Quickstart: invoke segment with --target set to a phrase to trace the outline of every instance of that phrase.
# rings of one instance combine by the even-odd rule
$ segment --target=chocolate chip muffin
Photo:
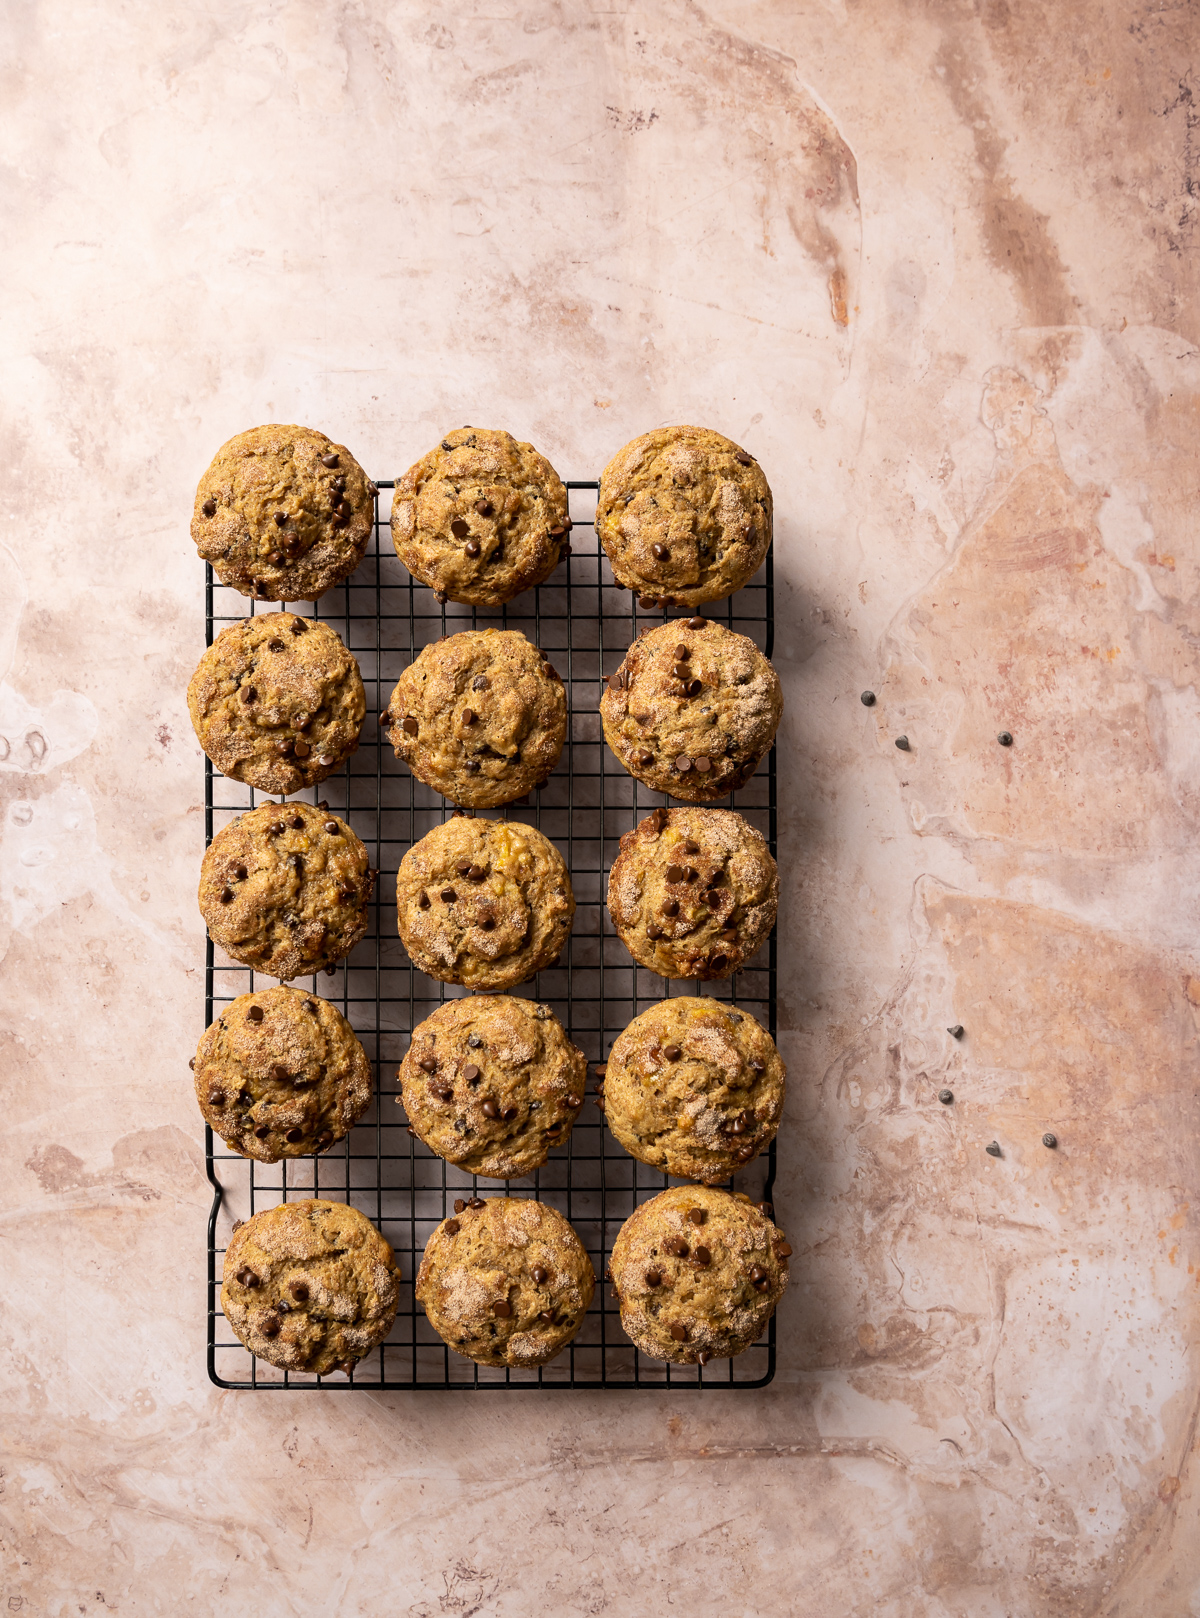
[[[336,1370],[351,1373],[357,1361],[386,1338],[396,1314],[400,1272],[390,1245],[363,1214],[347,1204],[315,1198],[285,1203],[258,1213],[235,1230],[225,1254],[220,1306],[237,1338],[255,1355],[283,1369],[321,1374]]]
[[[282,981],[315,972],[344,958],[365,933],[374,878],[365,846],[343,821],[328,811],[295,801],[285,805],[267,804],[245,814],[219,831],[203,858],[198,902],[211,936],[233,959]]]
[[[776,1135],[783,1108],[786,1069],[773,1040],[751,1015],[707,997],[684,996],[665,1000],[634,1019],[616,1039],[606,1063],[602,1101],[609,1129],[632,1156],[675,1177],[716,1184],[726,1180],[763,1150]]]
[[[224,444],[199,482],[190,532],[201,557],[211,564],[222,583],[262,600],[314,600],[355,571],[365,554],[373,524],[375,488],[351,454],[319,431],[293,425],[264,425],[239,434]]]
[[[282,612],[255,616],[225,628],[204,655],[188,686],[188,705],[194,729],[204,751],[223,774],[265,792],[287,796],[324,779],[357,749],[365,711],[365,694],[357,663],[334,630],[324,623]]]
[[[772,538],[773,508],[770,488],[754,458],[730,440],[708,429],[682,426],[657,428],[629,442],[602,472],[595,525],[616,579],[630,590],[674,604],[693,607],[728,596],[748,582],[764,561]]]
[[[505,1179],[530,1174],[545,1161],[551,1148],[567,1140],[584,1099],[587,1059],[566,1037],[559,1020],[548,1007],[506,996],[460,998],[443,1005],[416,1028],[399,1073],[401,1095],[397,1097],[418,1137],[439,1156],[477,1175]]]
[[[566,734],[567,702],[561,678],[546,658],[518,631],[486,630],[457,633],[425,647],[397,682],[384,717],[395,751],[416,777],[454,802],[472,808],[494,807],[514,801],[545,782],[559,760]]]
[[[202,1035],[193,1064],[197,1100],[205,1120],[233,1151],[266,1163],[320,1152],[345,1136],[372,1100],[372,1075],[370,1061],[346,1019],[328,1001],[290,988],[276,987],[237,997]]]
[[[664,624],[639,636],[608,683],[599,705],[606,742],[627,771],[653,789],[692,802],[710,802],[742,787],[771,747],[782,712],[781,684],[769,661],[749,639],[697,616]]]
[[[548,578],[569,548],[570,523],[566,489],[548,461],[529,444],[516,441],[508,432],[465,427],[448,435],[396,482],[391,515],[391,532],[397,555],[413,577],[445,599],[485,607],[497,607]]]
[[[705,1363],[712,1357],[729,1357],[743,1352],[761,1336],[787,1285],[790,1245],[765,1211],[740,1194],[699,1186],[670,1188],[639,1206],[619,1231],[611,1256],[611,1277],[619,1298],[622,1326],[638,1348],[652,1357],[678,1363]]]
[[[620,839],[620,852],[610,871],[607,904],[616,931],[637,962],[668,978],[720,979],[731,975],[753,956],[769,936],[778,908],[778,872],[764,837],[734,811],[701,808],[659,809]]]
[[[473,1198],[456,1202],[454,1215],[437,1226],[427,1244],[414,1289],[432,1326],[453,1350],[483,1365],[526,1367],[542,1365],[555,1357],[577,1334],[594,1294],[595,1276],[592,1263],[570,1223],[553,1208],[533,1200]]]
[[[428,833],[402,859],[397,878],[398,930],[414,964],[434,978],[479,989],[507,989],[525,980],[557,958],[571,930],[575,905],[570,879],[560,853],[542,833],[521,823],[456,816]]]

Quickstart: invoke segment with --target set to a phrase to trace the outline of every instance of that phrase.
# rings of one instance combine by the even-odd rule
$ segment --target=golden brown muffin
[[[212,565],[222,583],[263,600],[314,600],[355,571],[365,554],[373,525],[375,488],[349,451],[318,431],[296,425],[261,425],[239,434],[224,444],[199,482],[190,532],[201,557]]]
[[[669,622],[644,633],[630,647],[621,665],[609,679],[599,705],[606,742],[626,770],[653,789],[692,802],[710,802],[744,786],[771,747],[782,712],[782,691],[773,667],[750,639],[699,617]]]
[[[559,760],[566,734],[567,702],[561,678],[546,658],[518,631],[486,630],[457,633],[425,647],[397,682],[383,719],[396,753],[416,777],[454,802],[470,808],[494,807],[514,801],[545,782]]]
[[[554,845],[538,830],[520,823],[457,816],[432,830],[404,855],[397,877],[398,931],[413,961],[433,978],[479,989],[508,989],[553,962],[565,944],[573,921],[575,902],[566,866]]]
[[[734,811],[703,808],[659,809],[620,839],[620,852],[610,871],[607,904],[616,931],[636,961],[665,977],[711,980],[730,976],[755,954],[769,936],[778,908],[778,872],[764,837]]]
[[[568,1039],[558,1019],[548,1007],[506,995],[455,999],[441,1006],[415,1029],[399,1074],[401,1093],[398,1097],[417,1136],[442,1158],[477,1175],[503,1179],[529,1175],[545,1161],[551,1148],[566,1142],[584,1099],[587,1058]]]
[[[347,1204],[317,1198],[282,1204],[256,1214],[233,1232],[224,1260],[221,1305],[229,1325],[246,1348],[271,1364],[289,1370],[325,1374],[336,1369],[350,1374],[358,1360],[387,1337],[397,1311],[399,1271],[390,1245],[363,1214]]]
[[[294,801],[284,805],[266,804],[241,816],[217,833],[203,859],[199,891],[199,906],[212,937],[233,959],[283,981],[315,972],[344,958],[367,931],[369,902],[375,879],[364,844],[336,814]]]
[[[602,1092],[605,1118],[613,1134],[633,1157],[675,1176],[717,1185],[753,1159],[775,1136],[783,1110],[786,1069],[773,1040],[750,1014],[707,997],[684,996],[663,1000],[633,1020],[617,1038],[607,1060]]]
[[[570,1223],[554,1209],[538,1201],[497,1197],[456,1202],[454,1216],[445,1220],[431,1233],[413,1290],[434,1329],[453,1350],[483,1365],[541,1366],[556,1356],[577,1334],[594,1294],[595,1275],[592,1263]]]
[[[676,1363],[706,1363],[709,1358],[737,1355],[753,1344],[765,1329],[786,1287],[791,1249],[780,1229],[745,1196],[704,1186],[671,1188],[640,1205],[622,1227],[612,1250],[611,1277],[620,1302],[622,1327],[642,1353]]]
[[[277,987],[239,996],[228,1005],[201,1038],[193,1064],[197,1100],[205,1120],[232,1150],[263,1162],[314,1154],[343,1138],[370,1104],[373,1075],[368,1057],[346,1019],[327,1000],[289,988]]]
[[[602,472],[595,525],[617,581],[640,594],[691,607],[726,597],[748,582],[764,561],[772,536],[773,508],[770,487],[753,457],[727,438],[708,429],[682,426],[657,428],[629,442]]]
[[[528,443],[517,442],[508,432],[465,427],[447,434],[439,446],[420,459],[396,484],[391,515],[391,532],[397,555],[413,577],[445,599],[481,606],[497,607],[548,578],[569,548],[570,523],[566,489],[548,461]]]
[[[357,749],[366,706],[359,666],[333,629],[324,623],[283,612],[255,616],[225,628],[204,655],[188,687],[188,706],[195,732],[206,754],[223,774],[264,792],[286,796],[322,781]]]

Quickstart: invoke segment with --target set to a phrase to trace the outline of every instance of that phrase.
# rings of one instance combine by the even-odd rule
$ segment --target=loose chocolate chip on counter
[[[674,1062],[680,1060],[682,1056],[682,1049],[677,1045],[672,1044],[665,1047],[663,1053],[667,1061]]]
[[[864,706],[870,707],[874,705],[876,701],[876,696],[874,692],[867,690],[861,693],[860,700]]]
[[[328,468],[337,468],[339,465],[339,456],[335,453],[328,453],[320,457],[322,464]]]
[[[1058,1144],[1057,1136],[1050,1131],[1042,1135],[1042,1143],[1047,1149],[1056,1149]]]
[[[987,1154],[998,1158],[1002,1156],[1002,1152],[998,1142],[994,1141],[985,1147]]]
[[[701,1267],[706,1267],[711,1265],[712,1259],[711,1253],[709,1249],[702,1245],[698,1245],[694,1250],[692,1256],[694,1263]]]
[[[261,1286],[261,1279],[248,1267],[244,1267],[236,1273],[236,1280],[245,1287],[253,1289]]]
[[[467,1200],[460,1198],[456,1198],[453,1205],[455,1213],[461,1213],[467,1208]]]
[[[957,1040],[961,1040],[964,1034],[964,1029],[963,1025],[954,1025],[947,1028],[947,1032]]]
[[[232,890],[228,887],[224,887],[219,896],[219,902],[226,905],[232,902],[234,896]]]
[[[952,1104],[954,1100],[954,1093],[949,1089],[941,1089],[938,1093],[938,1099],[941,1104],[946,1105]]]
[[[593,1073],[598,1077],[602,1079],[606,1077],[607,1069],[607,1065],[603,1063],[593,1065]]]
[[[911,750],[909,741],[907,736],[901,736],[895,739],[895,746],[902,751],[907,751]]]
[[[258,1024],[264,1020],[264,1013],[262,1009],[259,1005],[255,1004],[249,1007],[247,1011],[247,1019]]]
[[[686,755],[679,755],[675,761],[675,767],[678,772],[682,774],[688,773],[692,767],[692,761],[690,757]]]
[[[209,499],[204,502],[201,509],[204,516],[210,518],[215,515],[217,507],[215,501]]]
[[[702,616],[695,616],[687,619],[687,627],[694,630],[702,629],[706,626],[708,621]]]
[[[1007,748],[1013,746],[1013,737],[1011,733],[1006,731],[999,732],[997,738],[1000,745]]]
[[[669,1328],[671,1337],[676,1341],[681,1342],[687,1342],[689,1339],[689,1330],[686,1325],[679,1323],[674,1323]]]
[[[302,1128],[294,1127],[286,1132],[285,1138],[288,1143],[297,1143],[303,1138],[304,1132]]]
[[[539,1285],[545,1284],[549,1279],[549,1272],[544,1267],[539,1265],[534,1267],[532,1273],[534,1281]]]
[[[706,1210],[700,1207],[694,1207],[688,1211],[687,1217],[688,1221],[694,1225],[699,1226],[703,1225],[706,1220]]]

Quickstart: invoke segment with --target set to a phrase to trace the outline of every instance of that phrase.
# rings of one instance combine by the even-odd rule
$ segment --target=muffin
[[[772,539],[773,508],[771,491],[754,457],[728,439],[708,429],[682,426],[657,428],[629,442],[602,471],[595,526],[618,582],[643,596],[690,608],[726,597],[748,582],[764,561]]]
[[[570,523],[566,489],[549,462],[528,443],[517,442],[508,432],[465,427],[450,433],[396,483],[391,514],[391,532],[397,555],[413,577],[445,599],[483,607],[497,607],[548,578],[569,548]]]
[[[369,901],[375,880],[364,845],[343,821],[328,811],[295,801],[286,805],[266,804],[245,814],[218,831],[203,858],[198,902],[211,936],[233,959],[282,981],[316,972],[344,958],[367,931]]]
[[[352,1373],[355,1363],[387,1337],[396,1314],[400,1273],[390,1245],[363,1214],[347,1204],[317,1198],[285,1203],[258,1213],[235,1229],[225,1255],[220,1303],[226,1319],[241,1343],[255,1355],[282,1369],[322,1374],[335,1370]]]
[[[223,629],[201,660],[188,687],[188,707],[198,741],[221,773],[266,793],[286,796],[322,781],[357,749],[366,709],[364,688],[357,663],[334,630],[325,623],[281,612],[252,617]]]
[[[238,434],[222,446],[197,487],[191,533],[201,557],[211,564],[222,583],[262,600],[314,600],[355,571],[366,552],[373,525],[375,488],[351,454],[321,432],[294,425],[266,425]]]
[[[372,1071],[368,1057],[346,1019],[327,1001],[291,988],[274,987],[237,997],[202,1035],[193,1064],[196,1097],[206,1122],[232,1150],[265,1163],[321,1152],[345,1136],[369,1105],[372,1094]]]
[[[397,877],[398,931],[414,964],[434,978],[479,989],[505,989],[515,986],[555,960],[570,934],[575,905],[570,879],[560,853],[542,833],[521,823],[457,816],[432,830],[404,855]]]
[[[638,963],[668,978],[721,979],[739,970],[767,940],[775,921],[778,901],[778,872],[764,837],[734,811],[701,808],[659,809],[620,838],[620,852],[610,871],[607,904],[617,934]]]
[[[546,658],[518,631],[485,630],[457,633],[425,647],[398,680],[383,718],[395,751],[417,778],[454,802],[470,808],[494,807],[514,801],[545,782],[559,760],[566,734],[567,702],[561,678]]]
[[[716,1184],[726,1180],[763,1150],[776,1135],[783,1109],[786,1069],[772,1039],[750,1014],[707,997],[685,996],[663,1000],[633,1020],[616,1039],[607,1061],[603,1084],[603,1104],[607,1125],[630,1155],[674,1177]]]
[[[709,802],[742,788],[771,747],[782,712],[781,684],[769,661],[749,638],[697,617],[665,623],[641,635],[629,649],[620,667],[609,678],[599,706],[606,742],[627,771],[654,790],[692,802]]]
[[[619,1299],[622,1326],[638,1348],[651,1357],[677,1363],[705,1363],[711,1358],[737,1355],[753,1344],[764,1331],[787,1285],[790,1247],[773,1221],[746,1197],[705,1186],[671,1188],[640,1205],[620,1229],[611,1256],[611,1279]]]
[[[473,1198],[455,1204],[456,1212],[432,1232],[413,1289],[433,1328],[453,1350],[483,1365],[534,1367],[551,1361],[577,1334],[593,1297],[596,1280],[592,1263],[570,1223],[554,1209],[535,1200]]]
[[[509,996],[466,997],[446,1003],[416,1027],[399,1073],[401,1093],[398,1097],[417,1136],[438,1156],[474,1174],[503,1179],[529,1175],[545,1161],[551,1148],[567,1140],[584,1099],[587,1058],[566,1037],[559,1020],[548,1007]]]

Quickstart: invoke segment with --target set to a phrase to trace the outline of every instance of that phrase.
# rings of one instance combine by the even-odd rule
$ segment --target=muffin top
[[[439,980],[481,989],[508,989],[525,980],[557,958],[571,930],[575,903],[567,868],[556,848],[541,832],[522,823],[457,816],[434,828],[404,855],[397,877],[397,927],[410,956],[421,969]]]
[[[608,683],[599,705],[606,742],[625,768],[652,789],[692,802],[709,802],[742,788],[771,746],[782,712],[782,691],[773,666],[749,638],[697,617],[665,623],[639,636]]]
[[[399,1270],[390,1245],[363,1214],[345,1203],[307,1198],[261,1211],[235,1229],[225,1255],[220,1305],[234,1334],[253,1354],[281,1368],[325,1375],[335,1369],[350,1373],[358,1360],[387,1336],[397,1310]]]
[[[508,432],[466,427],[450,433],[396,482],[391,515],[391,532],[397,555],[413,577],[445,599],[486,607],[497,607],[548,578],[569,548],[570,523],[566,489],[548,461],[528,443],[517,442]]]
[[[566,1142],[584,1099],[587,1059],[568,1039],[550,1007],[508,996],[490,995],[448,1001],[417,1026],[399,1072],[402,1105],[415,1132],[437,1155],[475,1174],[496,1178],[512,1178],[530,1174],[545,1161],[551,1148]]]
[[[567,702],[561,678],[546,658],[520,632],[489,629],[445,636],[422,650],[394,687],[384,718],[395,751],[416,777],[454,802],[470,808],[494,807],[511,802],[544,783],[559,760],[566,734]]]
[[[555,1209],[533,1199],[498,1198],[465,1200],[430,1236],[413,1290],[434,1329],[453,1350],[484,1365],[538,1366],[552,1359],[577,1334],[594,1294],[596,1272],[572,1225]]]
[[[620,852],[610,871],[607,904],[616,931],[637,962],[669,978],[719,979],[731,975],[753,956],[769,936],[778,908],[778,872],[764,837],[734,811],[707,808],[659,809],[621,837]]]
[[[655,1358],[684,1364],[740,1354],[760,1337],[786,1288],[791,1248],[775,1223],[746,1197],[705,1186],[671,1188],[640,1205],[621,1228],[612,1251],[611,1276],[619,1298],[622,1326],[639,1349]]]
[[[314,600],[355,571],[365,554],[373,525],[375,488],[349,451],[319,431],[295,425],[272,424],[239,433],[220,448],[197,487],[191,531],[200,556],[211,564],[222,583],[262,600]]]
[[[725,1181],[762,1151],[776,1135],[783,1107],[786,1069],[772,1039],[754,1018],[742,1010],[706,997],[686,995],[663,1000],[633,1020],[617,1038],[607,1059],[603,1087],[604,1112],[608,1127],[631,1155],[675,1177],[715,1184]]]
[[[691,607],[727,597],[747,582],[761,566],[771,542],[773,511],[771,491],[755,459],[730,440],[709,429],[681,426],[656,428],[625,445],[602,472],[595,525],[617,581],[640,594]]]
[[[202,1035],[193,1064],[196,1096],[206,1122],[235,1151],[263,1162],[314,1154],[341,1140],[369,1105],[372,1092],[371,1063],[349,1024],[336,1008],[320,997],[284,987],[274,987],[236,997]]]
[[[212,938],[234,959],[283,981],[313,973],[344,958],[368,929],[368,904],[375,881],[365,846],[343,821],[328,811],[298,802],[260,805],[219,830],[203,858],[198,902]]]
[[[357,662],[330,625],[284,612],[258,615],[224,628],[202,658],[188,687],[188,706],[195,732],[206,754],[224,774],[264,792],[286,796],[322,781],[357,749],[366,708],[365,694]]]

